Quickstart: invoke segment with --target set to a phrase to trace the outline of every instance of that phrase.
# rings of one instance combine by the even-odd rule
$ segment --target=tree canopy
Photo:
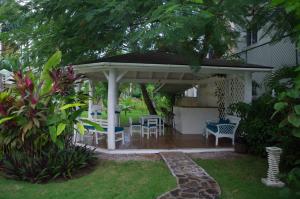
[[[61,0],[33,0],[29,1],[3,0],[0,10],[0,22],[2,29],[0,38],[8,48],[21,54],[25,64],[30,63],[38,66],[58,48],[63,52],[63,64],[77,63],[96,58],[128,52],[142,52],[148,50],[160,50],[180,53],[195,59],[189,59],[196,61],[190,65],[197,64],[209,53],[213,57],[220,57],[229,52],[238,37],[238,27],[245,28],[254,24],[266,24],[266,16],[273,16],[272,26],[270,30],[280,27],[276,33],[289,32],[296,25],[292,23],[285,26],[279,26],[285,21],[282,17],[287,15],[294,19],[295,15],[294,11],[290,12],[282,8],[283,1],[275,0],[275,4],[271,4],[268,0],[149,0],[142,1],[136,0],[91,0],[85,1],[71,0],[67,1]],[[248,20],[253,13],[248,10],[256,11],[256,20]]]

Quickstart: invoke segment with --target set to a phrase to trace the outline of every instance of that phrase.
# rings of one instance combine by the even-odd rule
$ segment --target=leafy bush
[[[71,147],[60,149],[58,147],[54,147],[49,150],[45,151],[41,151],[40,154],[35,154],[35,156],[31,156],[27,154],[23,151],[14,151],[4,155],[3,164],[3,170],[6,176],[6,177],[20,180],[29,181],[33,183],[39,183],[46,182],[53,179],[62,178],[72,178],[73,174],[77,172],[81,169],[88,167],[95,164],[96,158],[94,152],[85,147],[75,146],[71,146]]]
[[[285,157],[288,157],[288,163],[284,166],[290,166],[291,170],[287,175],[287,182],[290,188],[289,192],[293,193],[294,189],[298,191],[298,197],[300,194],[300,145],[300,84],[300,66],[293,69],[293,75],[288,77],[288,81],[281,81],[281,87],[285,88],[276,95],[277,102],[274,106],[275,111],[274,116],[279,115],[279,114],[283,116],[279,126],[282,130],[284,132],[285,136],[290,138],[289,142],[285,142],[285,146],[284,153]]]
[[[230,106],[231,112],[234,112],[241,117],[241,121],[238,130],[239,134],[243,133],[243,137],[248,147],[249,152],[258,155],[265,155],[265,147],[269,146],[273,146],[279,142],[279,129],[278,124],[279,118],[273,118],[273,121],[270,120],[273,114],[273,107],[275,103],[275,99],[268,95],[264,95],[253,101],[251,104],[242,103],[242,102]]]
[[[68,167],[59,167],[59,165],[52,165],[59,168],[59,173],[54,173],[49,177],[51,173],[47,171],[47,155],[51,158],[56,154],[64,155],[68,149],[72,148],[72,138],[74,131],[74,125],[77,126],[76,130],[83,135],[84,129],[82,122],[90,123],[100,130],[100,126],[89,121],[77,119],[85,109],[88,96],[80,91],[76,93],[74,88],[76,84],[81,82],[81,76],[74,73],[72,67],[62,68],[58,67],[61,58],[61,54],[58,50],[43,67],[42,73],[35,73],[29,69],[25,71],[19,70],[14,72],[13,80],[15,81],[15,87],[0,93],[0,150],[4,159],[6,167],[11,164],[10,170],[5,170],[15,174],[24,175],[18,179],[30,179],[31,173],[33,181],[46,178],[47,179],[62,175],[69,176],[71,171]],[[74,169],[78,168],[77,162],[72,161]],[[68,169],[63,172],[63,168]],[[76,159],[76,157],[70,156],[72,158]]]

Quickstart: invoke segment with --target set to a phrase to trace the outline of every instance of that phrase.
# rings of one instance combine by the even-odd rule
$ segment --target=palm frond
[[[268,92],[269,91],[273,90],[277,91],[284,87],[285,83],[289,81],[290,79],[295,77],[296,75],[295,71],[296,67],[297,66],[292,66],[294,67],[283,67],[278,69],[272,73],[268,74],[265,78],[264,81],[264,85]]]

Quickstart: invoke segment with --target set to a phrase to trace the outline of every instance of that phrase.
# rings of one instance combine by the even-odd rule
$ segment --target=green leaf
[[[299,98],[300,94],[300,91],[296,89],[289,89],[291,90],[287,91],[287,93],[286,93],[288,97],[294,98],[295,99]]]
[[[294,114],[290,114],[288,117],[288,119],[289,123],[293,125],[293,126],[298,128],[299,126],[300,128],[300,117]]]
[[[50,136],[53,142],[56,142],[57,138],[56,127],[54,126],[50,126],[49,129]]]
[[[60,123],[57,127],[56,135],[58,136],[65,130],[66,124],[64,123]]]
[[[60,116],[61,115],[54,114],[56,115],[52,115],[48,117],[47,121],[47,125],[51,126],[52,125],[56,124],[60,121],[62,120]]]
[[[96,130],[101,131],[103,132],[104,130],[100,125],[96,123],[86,119],[80,119],[81,121],[94,127]]]
[[[43,85],[41,89],[41,95],[43,95],[49,92],[50,92],[51,88],[52,80],[49,74],[49,72],[53,69],[58,66],[58,65],[61,61],[62,54],[61,51],[56,51],[58,52],[54,53],[44,66],[43,69],[42,73],[41,71],[40,82],[43,82]]]
[[[300,105],[295,105],[294,108],[296,114],[299,115],[300,115]]]
[[[8,117],[5,117],[1,119],[0,120],[0,124],[1,124],[14,118],[16,116],[12,116]]]
[[[203,3],[203,0],[190,0],[191,2],[201,4]]]
[[[64,142],[62,140],[58,139],[56,142],[56,145],[60,148],[58,149],[63,149],[64,147]]]
[[[64,110],[75,107],[84,106],[87,104],[78,103],[74,103],[72,104],[67,104],[61,107],[60,110]]]
[[[80,134],[83,135],[84,135],[84,131],[85,131],[84,127],[82,123],[78,122],[77,124],[77,128]]]
[[[300,129],[298,128],[292,130],[292,134],[296,137],[300,138]]]
[[[279,128],[283,128],[284,127],[288,124],[288,120],[286,119],[282,120],[279,124]]]
[[[285,0],[272,0],[272,4],[275,6],[279,5],[280,4],[284,3]]]
[[[286,102],[279,102],[274,105],[274,109],[277,111],[281,111],[285,109],[288,105],[288,103]]]

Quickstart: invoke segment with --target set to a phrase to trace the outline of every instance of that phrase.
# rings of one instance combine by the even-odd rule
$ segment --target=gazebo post
[[[119,84],[120,83],[116,82],[115,95],[115,100],[116,98],[115,103],[115,126],[118,126],[119,124],[119,117],[120,117],[119,113],[116,112],[120,110],[118,108],[119,104],[119,100],[118,99],[119,95],[118,91],[119,93]]]
[[[115,123],[116,117],[115,113],[116,103],[116,87],[117,89],[116,82],[116,71],[115,69],[111,69],[109,70],[108,81],[108,132],[107,141],[108,145],[108,149],[113,150],[115,149]]]
[[[91,118],[92,116],[91,112],[92,114],[93,99],[93,84],[92,80],[89,80],[89,95],[88,106],[89,104],[88,109],[88,118]]]
[[[244,75],[244,102],[247,103],[251,103],[252,101],[252,73],[250,72],[245,72]]]

